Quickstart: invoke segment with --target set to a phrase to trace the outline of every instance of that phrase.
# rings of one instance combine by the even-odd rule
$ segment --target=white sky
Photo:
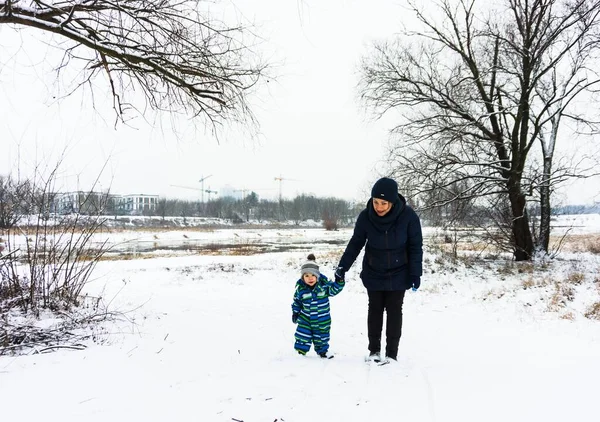
[[[594,281],[600,261],[599,254],[562,252],[559,258],[521,272],[516,264],[499,259],[482,265],[451,263],[427,250],[421,289],[406,294],[403,329],[398,363],[381,367],[366,365],[367,341],[366,332],[367,296],[359,278],[360,258],[348,273],[346,286],[340,294],[330,299],[332,316],[330,350],[336,358],[324,361],[311,352],[305,357],[298,356],[293,349],[295,325],[291,321],[291,306],[295,282],[307,252],[300,251],[249,256],[193,256],[100,262],[84,292],[111,302],[111,309],[126,312],[126,317],[95,331],[103,344],[88,343],[85,350],[0,357],[0,395],[3,401],[3,421],[22,420],[26,408],[27,421],[199,421],[222,422],[306,421],[349,422],[404,420],[418,422],[592,421],[597,419],[597,385],[600,374],[600,323],[583,315],[600,297]],[[203,236],[211,245],[236,236],[238,242],[253,241],[261,234],[272,239],[274,230],[230,230],[205,232],[189,231],[189,236]],[[351,229],[334,232],[317,230],[276,230],[288,245],[309,235],[312,239],[349,238]],[[330,278],[342,248],[330,245],[315,252],[322,272]],[[143,235],[157,240],[184,233],[114,233],[112,243]],[[557,286],[577,274],[584,275],[582,283]],[[55,320],[42,317],[28,323],[51,327]],[[597,220],[587,220],[586,231],[599,233]],[[35,393],[35,407],[26,392]]]
[[[258,96],[251,99],[261,127],[260,137],[254,141],[238,130],[226,132],[219,144],[207,134],[186,131],[180,139],[138,120],[132,123],[135,129],[120,125],[115,129],[110,104],[102,101],[108,87],[97,81],[96,100],[97,112],[79,94],[58,102],[52,100],[54,76],[44,59],[53,55],[39,40],[47,36],[40,32],[22,31],[19,38],[9,28],[0,28],[0,45],[4,52],[0,63],[0,126],[2,153],[0,157],[0,175],[42,163],[52,168],[63,147],[68,149],[59,180],[66,190],[88,188],[107,162],[98,187],[118,193],[143,193],[199,199],[201,192],[172,185],[186,186],[200,189],[200,177],[210,175],[203,188],[215,190],[226,188],[254,190],[262,197],[277,197],[280,186],[275,177],[287,178],[281,186],[283,195],[289,197],[302,193],[362,200],[366,199],[372,182],[379,176],[377,172],[387,141],[387,125],[382,121],[373,121],[359,107],[355,90],[358,61],[372,39],[392,36],[405,12],[397,1],[375,0],[367,2],[359,0],[244,0],[231,2],[246,19],[257,23],[266,42],[261,47],[265,56],[278,64],[272,71],[278,77],[268,83]],[[589,202],[598,192],[596,180],[569,190],[570,202]]]

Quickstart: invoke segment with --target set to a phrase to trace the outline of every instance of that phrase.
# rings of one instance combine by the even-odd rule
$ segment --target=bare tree
[[[16,181],[10,176],[4,177],[0,175],[0,232],[4,229],[9,229],[15,226],[19,221],[31,208],[30,204],[26,200],[31,194],[32,187],[30,181]]]
[[[254,121],[246,100],[246,93],[257,83],[265,68],[246,44],[250,30],[243,26],[230,26],[211,17],[208,5],[215,2],[192,0],[126,0],[115,2],[108,0],[60,0],[50,3],[39,0],[0,0],[0,24],[10,24],[20,28],[34,28],[54,34],[67,41],[56,45],[65,52],[62,61],[58,66],[58,71],[67,66],[74,66],[74,62],[81,62],[83,70],[78,87],[87,84],[93,89],[92,80],[104,72],[113,97],[113,106],[119,119],[123,120],[127,110],[133,106],[132,98],[139,89],[143,92],[148,106],[155,110],[185,113],[204,118],[213,125],[225,119],[232,119],[243,122]]]
[[[156,210],[156,214],[160,216],[163,221],[164,221],[166,216],[168,213],[168,202],[166,198],[160,198],[157,204]]]
[[[327,230],[337,230],[341,224],[342,220],[348,213],[349,205],[346,201],[335,198],[326,198],[320,201],[323,227]]]
[[[475,0],[439,0],[436,11],[429,16],[419,2],[408,2],[423,30],[405,32],[395,41],[376,44],[373,53],[363,60],[360,92],[364,101],[381,115],[393,110],[401,113],[400,122],[392,131],[399,139],[390,157],[393,175],[416,194],[435,198],[429,206],[445,206],[448,202],[470,200],[476,207],[497,204],[498,198],[504,199],[510,212],[509,237],[516,260],[529,260],[535,252],[526,201],[547,177],[536,178],[532,172],[532,147],[550,131],[548,113],[557,119],[557,92],[547,88],[548,76],[560,69],[572,54],[587,54],[591,61],[598,51],[599,2],[586,0],[565,1],[559,0],[505,0],[500,7],[486,2],[479,2],[487,11],[477,10]],[[566,105],[583,92],[588,92],[599,78],[585,63],[570,85],[566,83],[567,96],[562,104]],[[563,172],[564,178],[574,173],[568,170]],[[546,171],[555,175],[550,165]]]
[[[293,198],[290,208],[290,217],[297,225],[309,219],[317,220],[322,217],[319,214],[320,200],[313,195],[302,194]]]
[[[257,193],[252,190],[248,195],[243,198],[240,202],[244,216],[245,216],[245,221],[248,222],[253,211],[258,205],[259,201],[259,197]]]
[[[555,148],[560,135],[559,129],[564,120],[575,123],[575,127],[580,127],[584,135],[599,133],[599,124],[598,117],[592,118],[593,114],[584,106],[581,111],[572,106],[574,102],[600,84],[600,74],[594,68],[597,63],[599,51],[592,50],[590,46],[598,43],[594,40],[588,40],[592,35],[596,37],[600,34],[585,34],[574,40],[573,50],[556,59],[556,66],[542,77],[536,89],[536,97],[531,107],[537,111],[532,114],[532,126],[540,141],[542,162],[540,174],[536,183],[540,209],[540,222],[538,244],[541,250],[548,252],[551,231],[550,226],[552,209],[551,204],[552,192],[565,180],[590,177],[598,174],[597,159],[587,160],[585,156],[573,163],[555,166]],[[563,72],[559,74],[556,68],[563,68]],[[580,25],[590,25],[584,20]],[[572,138],[577,134],[573,133],[567,138]]]

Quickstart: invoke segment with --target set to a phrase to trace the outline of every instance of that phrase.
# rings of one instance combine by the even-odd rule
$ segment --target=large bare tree
[[[567,39],[572,43],[570,51],[565,51],[562,46],[551,45],[550,49],[555,50],[545,58],[554,62],[554,66],[541,76],[536,88],[531,107],[534,111],[531,115],[532,128],[539,141],[541,156],[541,166],[536,166],[533,171],[536,187],[535,198],[539,203],[541,221],[539,228],[538,245],[541,250],[548,252],[551,231],[550,226],[552,210],[551,199],[553,190],[565,180],[590,177],[598,174],[598,157],[593,157],[597,151],[593,148],[578,156],[575,162],[567,160],[563,163],[555,163],[555,152],[559,138],[563,138],[562,144],[574,145],[573,141],[586,135],[598,134],[600,125],[595,98],[600,84],[600,72],[596,69],[600,61],[599,34],[596,20],[598,16],[598,12],[579,22],[577,27],[585,29],[592,25],[596,26],[595,30]],[[561,126],[569,124],[571,131],[561,130]],[[586,107],[586,103],[591,104],[592,108]]]
[[[136,92],[142,91],[147,106],[159,111],[180,112],[203,118],[211,124],[221,123],[225,118],[245,122],[254,121],[246,99],[247,91],[254,86],[262,75],[265,67],[247,43],[251,38],[250,29],[236,23],[232,26],[211,17],[210,8],[216,2],[195,0],[0,0],[0,23],[18,28],[38,29],[59,36],[50,37],[64,53],[62,62],[57,65],[57,70],[80,61],[83,68],[79,85],[90,83],[100,73],[105,73],[114,100],[113,105],[118,117],[122,119],[130,107],[140,108],[134,100]]]
[[[508,216],[506,236],[516,260],[529,260],[534,252],[534,241],[526,202],[537,192],[547,213],[543,220],[545,239],[540,247],[548,249],[550,185],[573,175],[583,176],[582,169],[560,167],[560,175],[552,166],[554,148],[559,136],[558,124],[562,118],[569,117],[596,132],[595,118],[589,113],[592,109],[568,113],[576,98],[587,93],[586,100],[592,100],[593,88],[600,80],[597,68],[600,2],[587,0],[505,0],[500,3],[470,0],[439,0],[436,7],[422,6],[420,2],[408,2],[420,29],[406,30],[394,40],[375,44],[373,52],[362,61],[360,93],[367,105],[382,115],[394,111],[399,121],[392,130],[397,139],[390,157],[393,173],[413,195],[429,198],[429,205],[442,206],[453,201],[467,201],[489,207],[498,215]],[[544,166],[542,170],[535,167],[535,148],[541,142]]]

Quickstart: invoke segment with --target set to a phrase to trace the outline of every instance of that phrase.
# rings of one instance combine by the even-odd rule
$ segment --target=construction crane
[[[208,202],[210,202],[210,198],[211,194],[218,194],[218,192],[214,190],[210,190],[210,188],[203,191],[208,194]]]
[[[285,178],[281,176],[281,173],[279,177],[275,177],[274,180],[279,182],[279,201],[281,204],[282,200],[282,183],[284,180],[287,181],[300,181],[296,179]]]
[[[204,188],[204,181],[208,178],[212,176],[213,175],[210,175],[206,176],[202,176],[199,180],[199,181],[201,184],[202,197],[201,200],[203,204],[204,202],[204,192],[206,191]],[[210,192],[209,194],[209,202],[210,200]]]
[[[200,189],[192,187],[180,185],[169,185],[175,187],[199,191],[201,192],[201,203],[204,203],[204,192],[208,192],[204,187],[204,181],[208,178],[212,176],[213,175],[209,175],[204,177],[204,176],[199,179],[200,184],[201,182],[201,187]],[[213,192],[215,191],[211,191],[211,193]]]
[[[282,188],[282,184],[284,180],[287,181],[300,181],[296,179],[284,178],[280,173],[280,176],[273,179],[278,182],[279,182],[279,220],[281,221],[283,217],[283,205]]]

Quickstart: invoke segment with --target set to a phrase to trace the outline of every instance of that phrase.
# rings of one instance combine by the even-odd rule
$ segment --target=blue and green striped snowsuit
[[[334,296],[341,292],[346,282],[332,282],[325,276],[321,274],[316,284],[311,288],[301,279],[297,280],[292,307],[293,313],[299,314],[297,322],[297,328],[295,334],[295,349],[301,352],[305,353],[309,351],[312,343],[314,343],[315,352],[319,354],[327,352],[329,347],[331,321],[330,310],[329,297]]]

